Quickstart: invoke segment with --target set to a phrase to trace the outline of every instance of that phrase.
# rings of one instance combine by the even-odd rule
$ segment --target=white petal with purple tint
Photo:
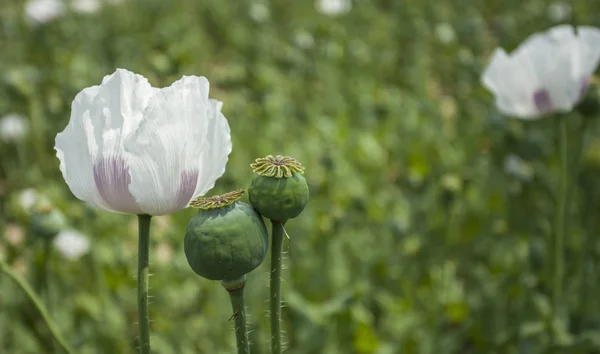
[[[123,69],[118,69],[112,74],[104,78],[94,99],[89,107],[90,120],[93,127],[93,135],[88,137],[96,147],[92,153],[94,183],[101,198],[109,210],[124,213],[141,213],[142,209],[138,205],[128,188],[131,181],[128,162],[123,147],[126,136],[136,129],[143,118],[143,112],[150,98],[158,90],[151,87],[146,78]]]
[[[575,99],[573,91],[574,86],[573,69],[573,55],[578,52],[577,47],[577,38],[572,27],[563,25],[555,27],[544,33],[533,35],[515,51],[514,57],[520,58],[524,61],[529,61],[537,79],[538,84],[531,96],[540,115],[557,111],[567,112],[571,110]],[[538,100],[541,96],[545,99]]]
[[[73,104],[70,122],[64,131],[56,136],[56,148],[64,178],[76,197],[98,207],[114,212],[158,215],[171,213],[185,207],[197,196],[205,193],[214,186],[216,180],[224,173],[227,157],[231,150],[230,130],[226,119],[220,112],[221,104],[208,98],[209,84],[204,77],[186,76],[169,87],[161,89],[152,88],[144,77],[118,68],[115,73],[104,78],[101,85],[88,88],[78,94]]]
[[[149,98],[155,91],[144,77],[122,69],[118,69],[111,75],[104,77],[101,85],[84,89],[76,97],[72,105],[71,119],[66,129],[57,135],[56,148],[64,178],[75,196],[95,206],[111,211],[125,213],[140,213],[141,211],[128,189],[130,179],[127,162],[123,150],[123,138],[136,127],[142,119],[144,109]]]
[[[99,194],[101,198],[111,210],[123,213],[130,213],[139,214],[144,211],[139,207],[129,189],[131,178],[129,170],[129,162],[121,155],[98,157],[94,163],[93,170],[94,181]]]
[[[211,166],[209,154],[212,141],[207,135],[210,121],[215,119],[211,115],[208,96],[209,88],[208,81],[202,77],[184,77],[169,87],[158,91],[150,100],[144,114],[144,119],[136,131],[128,137],[125,147],[128,152],[132,178],[130,190],[145,213],[155,215],[168,214],[185,207],[194,196],[200,173]]]
[[[589,80],[600,59],[600,30],[592,27],[578,27],[576,33],[574,27],[567,25],[560,25],[552,28],[545,32],[532,35],[528,38],[510,55],[500,48],[496,50],[488,66],[482,76],[482,84],[495,94],[497,107],[505,114],[525,119],[530,119],[553,113],[571,111],[576,104],[582,100],[587,90]]]

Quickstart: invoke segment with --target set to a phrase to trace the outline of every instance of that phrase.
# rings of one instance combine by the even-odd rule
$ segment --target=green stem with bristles
[[[283,231],[284,224],[276,221],[271,220],[272,226],[272,237],[271,260],[270,289],[270,309],[271,331],[271,354],[280,354],[282,350],[281,343],[281,328],[280,324],[281,320],[281,281],[282,259]]]
[[[246,314],[244,300],[244,290],[246,277],[245,275],[241,278],[234,281],[222,281],[222,284],[228,292],[230,297],[233,313],[232,317],[235,321],[235,328],[237,351],[238,354],[250,354],[248,334],[246,323]]]
[[[138,321],[140,342],[139,345],[139,354],[150,354],[150,333],[148,304],[149,272],[149,259],[150,237],[150,227],[151,215],[138,215],[139,234],[138,247],[138,282],[137,286],[138,304]]]

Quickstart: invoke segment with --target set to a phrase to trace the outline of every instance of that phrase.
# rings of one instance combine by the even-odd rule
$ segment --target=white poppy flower
[[[7,143],[11,142],[15,142],[21,140],[27,133],[29,129],[29,125],[27,120],[23,116],[12,113],[0,118],[0,139]]]
[[[227,121],[221,112],[222,103],[208,98],[210,84],[205,77],[185,76],[168,87],[160,89],[151,87],[146,78],[123,69],[117,69],[115,73],[104,78],[101,85],[84,89],[75,98],[72,104],[71,118],[65,130],[57,135],[55,148],[63,177],[76,197],[97,207],[113,212],[158,215],[168,214],[186,207],[191,200],[208,192],[223,173],[231,148],[230,128]]]
[[[350,0],[317,0],[316,5],[315,5],[318,12],[325,15],[333,16],[349,12],[352,6]]]
[[[54,246],[60,253],[63,257],[70,260],[74,260],[79,258],[88,252],[90,247],[90,243],[88,237],[76,230],[67,229],[59,232],[53,242]]]
[[[590,78],[600,59],[600,30],[593,27],[577,27],[577,34],[571,25],[559,25],[545,32],[532,35],[509,55],[501,48],[496,49],[491,60],[482,77],[483,85],[495,94],[497,108],[505,114],[525,119],[532,119],[548,114],[560,112],[565,113],[570,111],[586,94]]]
[[[25,14],[28,20],[34,23],[45,23],[51,21],[56,18],[63,14],[65,8],[63,3],[59,0],[28,0],[25,5]]]

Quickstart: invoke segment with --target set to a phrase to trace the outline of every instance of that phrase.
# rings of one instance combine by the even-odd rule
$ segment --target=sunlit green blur
[[[249,186],[252,176],[251,161],[269,154],[292,155],[304,164],[311,197],[304,212],[286,225],[283,322],[289,354],[476,354],[542,354],[549,350],[550,276],[550,248],[558,178],[557,135],[552,118],[534,122],[510,120],[497,113],[492,95],[480,85],[480,75],[496,45],[512,50],[529,35],[563,22],[600,26],[600,8],[591,0],[549,2],[544,0],[354,0],[349,11],[332,16],[318,12],[313,1],[137,0],[107,1],[95,12],[66,11],[49,22],[28,21],[21,0],[1,0],[0,5],[0,117],[18,115],[26,119],[20,134],[0,134],[0,256],[32,284],[47,306],[53,319],[76,353],[135,353],[137,346],[136,272],[137,218],[93,209],[74,197],[63,180],[53,148],[55,135],[67,125],[74,95],[121,67],[146,76],[154,86],[163,87],[185,75],[204,75],[210,80],[212,97],[221,101],[232,130],[233,146],[226,172],[209,195]],[[600,353],[600,224],[600,129],[598,125],[600,92],[594,85],[569,122],[569,187],[564,314],[556,324],[561,353]],[[182,248],[186,224],[194,213],[192,209],[152,219],[150,295],[151,338],[153,353],[232,353],[236,349],[229,299],[221,285],[198,277],[188,265]],[[15,283],[0,273],[0,354],[60,353],[38,313]],[[248,277],[246,292],[253,354],[269,353],[268,259]],[[78,258],[57,246],[55,236],[65,230],[76,230],[89,238],[89,251]]]

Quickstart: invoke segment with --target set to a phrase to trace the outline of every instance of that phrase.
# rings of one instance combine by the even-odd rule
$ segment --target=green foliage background
[[[386,0],[354,2],[351,12],[334,18],[317,13],[312,1],[263,1],[270,15],[262,19],[256,16],[256,1],[128,0],[90,15],[69,13],[52,22],[35,27],[24,20],[21,0],[3,0],[0,6],[0,116],[14,111],[28,117],[31,129],[25,140],[16,144],[0,142],[0,229],[26,232],[22,243],[0,237],[0,255],[42,292],[56,322],[77,353],[134,353],[137,333],[135,279],[137,237],[135,217],[94,210],[73,197],[60,174],[53,147],[55,134],[65,128],[74,95],[120,67],[145,75],[154,86],[165,86],[184,75],[204,75],[211,81],[211,97],[224,101],[224,113],[231,125],[234,147],[225,173],[211,194],[247,187],[253,174],[248,165],[257,157],[279,153],[293,156],[304,163],[312,197],[304,214],[288,223],[287,259],[284,274],[284,325],[289,353],[532,353],[548,352],[550,242],[558,174],[555,119],[527,122],[502,118],[479,81],[488,56],[497,45],[511,50],[527,36],[556,24],[548,18],[548,1]],[[600,329],[598,216],[600,210],[598,116],[599,91],[595,86],[569,120],[570,187],[564,308],[569,312],[557,322],[562,353],[600,353]],[[182,248],[184,229],[194,210],[187,210],[153,219],[151,296],[152,344],[155,353],[231,353],[235,345],[228,297],[219,283],[198,278],[188,266]],[[0,274],[0,353],[54,353],[48,330],[28,300],[10,279]],[[250,276],[247,291],[254,353],[268,353],[268,260]],[[66,226],[91,236],[91,252],[77,261],[64,260],[54,249],[44,264],[44,241]],[[593,0],[573,0],[571,22],[600,26],[600,13]],[[19,205],[18,196],[26,188],[33,188],[52,203],[29,213]],[[522,158],[506,169],[507,157],[515,155]]]

